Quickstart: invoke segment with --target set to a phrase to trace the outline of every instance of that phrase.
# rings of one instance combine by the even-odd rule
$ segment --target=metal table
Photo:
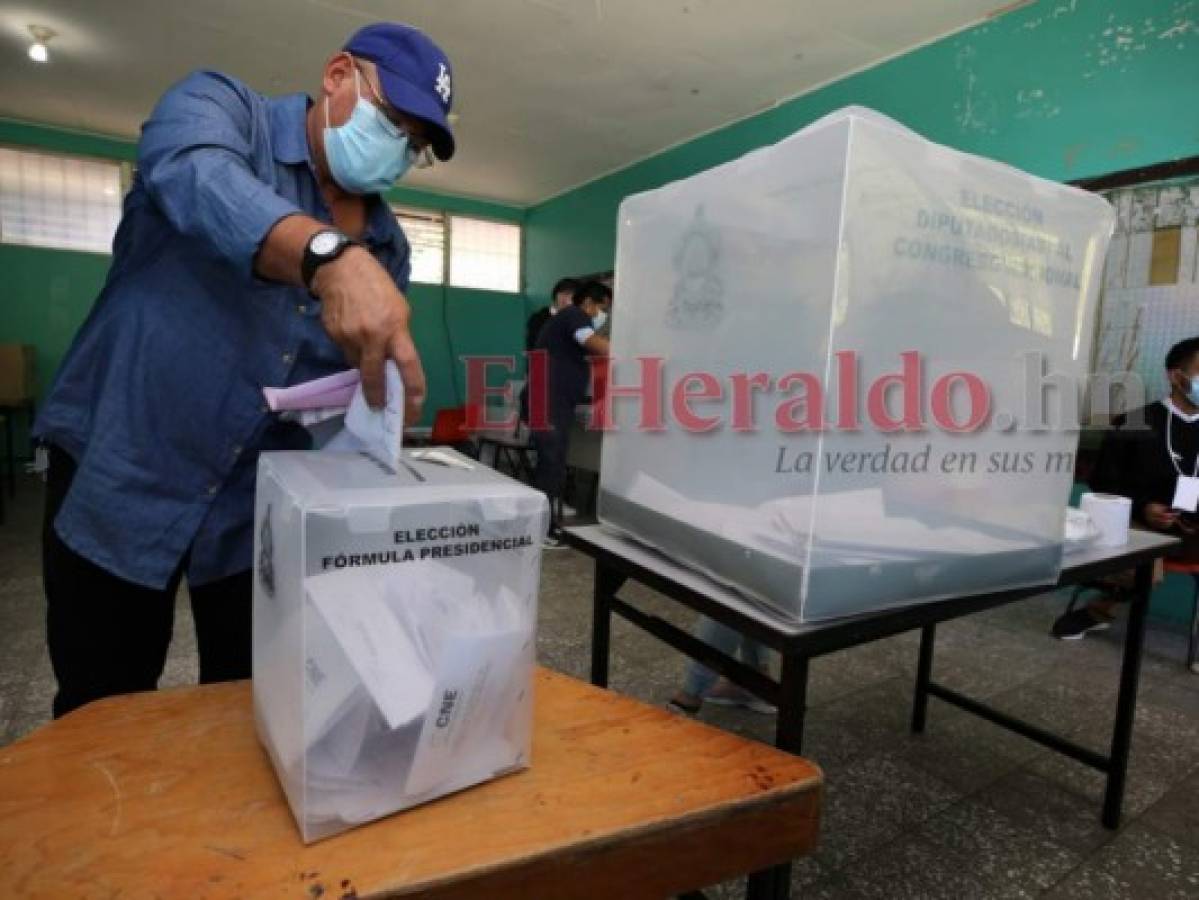
[[[1174,537],[1134,530],[1127,545],[1115,548],[1092,548],[1067,555],[1059,582],[895,608],[833,620],[799,624],[783,623],[738,593],[613,530],[598,525],[564,528],[565,542],[595,559],[591,681],[605,687],[608,681],[610,621],[614,612],[777,707],[776,746],[797,754],[802,748],[808,668],[812,658],[918,628],[922,630],[911,719],[914,733],[925,729],[928,697],[936,697],[1106,773],[1107,779],[1101,822],[1108,828],[1118,828],[1123,800],[1154,561],[1179,543]],[[1006,714],[931,679],[937,624],[1024,599],[1060,587],[1075,585],[1132,568],[1136,569],[1135,586],[1129,609],[1114,724],[1109,749],[1103,754]],[[619,589],[630,578],[779,652],[782,670],[778,681],[707,644],[682,629],[617,597]]]

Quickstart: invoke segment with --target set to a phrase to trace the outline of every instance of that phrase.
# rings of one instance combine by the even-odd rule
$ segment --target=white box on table
[[[544,495],[446,449],[469,469],[420,461],[406,452],[397,473],[364,455],[352,453],[268,453],[260,457],[256,503],[253,651],[254,709],[259,735],[275,766],[306,843],[529,765],[530,757],[533,665],[541,541],[548,513]]]
[[[784,622],[821,620],[899,604],[1055,581],[1078,432],[1059,423],[1039,432],[1026,428],[1036,416],[1031,358],[1078,389],[1089,371],[1098,288],[1115,213],[1102,198],[930,142],[869,109],[851,108],[827,116],[779,143],[687,179],[624,200],[619,212],[611,384],[642,382],[642,357],[661,359],[663,422],[637,424],[645,403],[615,398],[615,430],[604,433],[599,519],[738,589]],[[892,421],[871,415],[870,390],[878,378],[902,371],[906,352],[925,388],[908,423],[925,429],[888,431]],[[970,382],[954,372],[971,372],[989,391],[991,413],[1014,416],[1018,426],[1005,432],[999,419],[960,434],[948,429],[971,423]],[[698,372],[687,388],[712,398],[692,404],[688,431],[672,408],[683,375]],[[1069,418],[1068,406],[1050,390],[1045,415]],[[881,390],[898,420],[902,391]],[[820,398],[820,410],[792,401],[804,394]],[[820,423],[858,423],[858,429],[810,427]]]

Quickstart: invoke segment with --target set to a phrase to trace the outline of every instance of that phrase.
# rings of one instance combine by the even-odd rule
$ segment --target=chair
[[[34,398],[36,379],[35,363],[36,351],[32,345],[22,344],[0,344],[0,416],[3,420],[6,437],[8,491],[11,498],[15,495],[18,462],[15,448],[14,427],[16,414],[23,412],[26,416],[30,432],[32,432],[36,411]]]
[[[435,415],[429,442],[434,445],[447,445],[471,456],[476,455],[471,425],[479,420],[477,407],[473,409],[470,405],[440,409]]]

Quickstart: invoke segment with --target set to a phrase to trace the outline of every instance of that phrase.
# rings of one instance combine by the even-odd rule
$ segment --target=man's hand
[[[409,330],[410,310],[409,304],[388,273],[365,248],[348,247],[337,259],[320,267],[313,278],[312,289],[322,302],[322,319],[325,329],[346,355],[348,360],[360,369],[365,398],[370,406],[377,408],[385,404],[384,362],[389,357],[397,363],[405,388],[405,421],[413,425],[419,418],[426,392],[425,376]]]
[[[1144,508],[1144,518],[1151,527],[1161,530],[1167,530],[1174,526],[1179,520],[1179,513],[1171,511],[1165,504],[1157,503],[1147,503]]]

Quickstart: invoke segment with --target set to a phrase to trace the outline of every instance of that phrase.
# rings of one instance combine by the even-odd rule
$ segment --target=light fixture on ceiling
[[[27,27],[34,41],[28,48],[28,54],[31,60],[40,63],[47,63],[49,58],[48,42],[58,34],[52,29],[44,26],[31,24]]]

